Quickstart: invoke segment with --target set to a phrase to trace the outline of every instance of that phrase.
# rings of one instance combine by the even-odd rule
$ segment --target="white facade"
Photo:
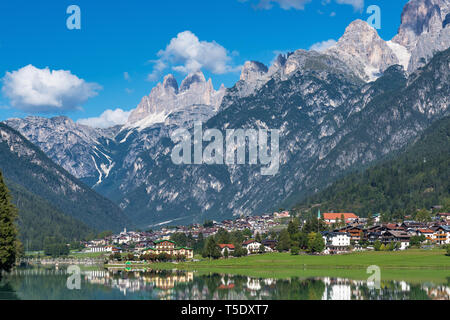
[[[330,233],[323,236],[325,242],[327,246],[338,247],[346,247],[350,246],[351,242],[350,243],[351,237],[346,233],[341,233],[337,232],[339,233]]]
[[[246,248],[248,252],[248,254],[257,253],[258,253],[261,246],[261,243],[255,241],[245,245],[244,244],[244,248]]]

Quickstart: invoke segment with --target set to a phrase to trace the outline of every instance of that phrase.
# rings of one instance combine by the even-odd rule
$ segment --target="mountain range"
[[[408,215],[414,216],[417,210],[423,208],[429,208],[438,204],[442,205],[444,210],[448,210],[450,206],[449,190],[450,174],[449,168],[450,164],[450,115],[437,121],[422,134],[419,139],[415,140],[404,150],[375,165],[368,169],[350,174],[335,182],[331,186],[304,200],[296,206],[299,212],[304,212],[313,207],[329,212],[339,211],[354,212],[365,216],[376,213],[383,213],[388,220],[403,219]]]
[[[209,78],[208,82],[200,71],[188,75],[179,86],[173,75],[166,76],[132,112],[126,125],[105,129],[92,128],[75,122],[66,117],[11,119],[4,123],[18,131],[65,171],[79,180],[77,186],[86,184],[99,194],[114,201],[113,220],[120,224],[122,213],[136,225],[143,228],[163,222],[192,223],[212,219],[223,219],[241,215],[260,214],[281,207],[291,207],[352,171],[366,168],[404,149],[436,121],[448,116],[449,86],[450,7],[448,0],[411,0],[405,5],[398,34],[390,41],[381,40],[376,30],[360,19],[352,22],[334,46],[322,52],[301,50],[278,56],[270,67],[256,61],[247,61],[243,67],[240,79],[232,88],[215,90]],[[169,136],[176,128],[191,128],[195,121],[203,122],[204,129],[280,129],[280,172],[274,176],[261,176],[260,166],[218,165],[174,165],[170,152],[174,146]],[[99,227],[90,213],[71,215],[93,227]],[[99,221],[106,217],[99,213]]]

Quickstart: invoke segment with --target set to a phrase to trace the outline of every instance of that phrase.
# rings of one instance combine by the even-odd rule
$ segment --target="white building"
[[[343,232],[322,232],[322,235],[325,242],[326,248],[326,253],[336,253],[340,252],[347,251],[351,243],[351,237],[349,233]]]
[[[243,244],[243,248],[246,248],[248,252],[248,254],[252,254],[259,253],[259,252],[261,245],[262,244],[254,240],[248,240],[250,241],[245,241]]]

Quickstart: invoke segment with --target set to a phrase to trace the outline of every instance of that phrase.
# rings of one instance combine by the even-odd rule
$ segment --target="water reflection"
[[[262,300],[266,299],[275,300],[406,300],[413,299],[426,300],[430,299],[441,300],[450,300],[450,277],[445,284],[435,284],[431,282],[413,283],[402,281],[382,281],[380,290],[375,289],[364,281],[341,278],[300,278],[296,277],[288,279],[254,278],[245,276],[216,274],[202,274],[191,272],[169,271],[133,270],[83,270],[81,274],[81,290],[68,290],[66,284],[68,276],[66,270],[46,269],[20,269],[2,277],[0,284],[0,299],[18,299],[37,300],[46,299],[50,300],[57,299],[69,300],[74,299],[90,300],[113,299],[192,300]]]

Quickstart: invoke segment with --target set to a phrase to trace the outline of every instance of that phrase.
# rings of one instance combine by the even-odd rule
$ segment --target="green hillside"
[[[42,250],[45,239],[51,237],[67,243],[88,238],[95,234],[93,229],[78,221],[71,217],[64,214],[45,200],[31,193],[21,186],[6,180],[7,185],[12,197],[12,201],[18,209],[19,213],[18,226],[19,224],[19,235],[25,250]]]
[[[68,242],[85,238],[93,233],[108,230],[118,231],[129,225],[129,221],[118,206],[89,188],[52,161],[39,149],[12,128],[0,123],[0,169],[12,194],[12,200],[19,210],[19,229],[25,249],[41,249],[44,238],[49,237]]]
[[[411,145],[403,152],[362,172],[353,173],[337,181],[327,188],[298,204],[295,208],[301,211],[319,204],[322,211],[349,212],[354,212],[366,217],[369,213],[384,213],[393,218],[401,218],[409,214],[414,214],[416,209],[429,208],[434,205],[444,205],[444,210],[450,210],[450,184],[450,116],[438,121],[425,131],[421,138]]]

